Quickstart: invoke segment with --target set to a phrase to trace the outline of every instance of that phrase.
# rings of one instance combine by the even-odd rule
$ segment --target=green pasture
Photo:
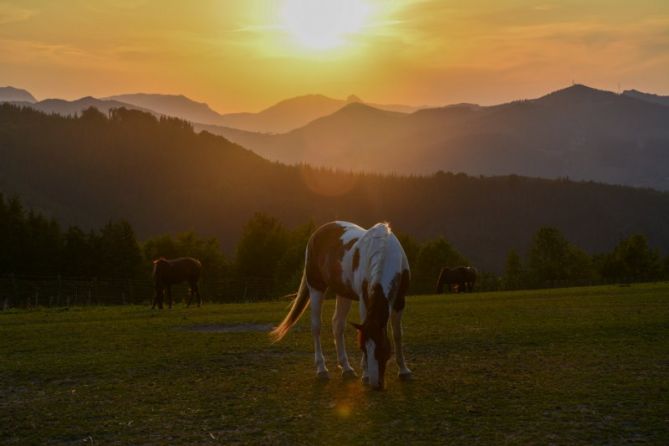
[[[385,392],[367,390],[359,381],[343,382],[337,373],[330,324],[333,302],[328,300],[324,313],[324,345],[332,379],[326,383],[315,380],[308,316],[280,344],[271,344],[264,329],[282,318],[288,302],[218,305],[158,311],[138,306],[0,311],[0,445],[197,445],[218,444],[399,445],[444,444],[540,445],[669,444],[669,284],[659,284],[409,297],[404,322],[407,357],[416,379],[400,383],[392,361]],[[354,329],[347,327],[349,353],[357,367],[361,355],[354,344]],[[355,306],[350,318],[357,319]]]

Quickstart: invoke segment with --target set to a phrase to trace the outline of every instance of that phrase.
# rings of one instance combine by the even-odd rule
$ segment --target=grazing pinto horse
[[[351,223],[338,221],[325,224],[316,230],[311,236],[306,249],[305,267],[298,292],[286,317],[271,333],[275,341],[282,339],[311,303],[311,327],[315,350],[316,375],[321,378],[330,378],[320,343],[321,311],[326,289],[330,288],[336,295],[335,313],[332,319],[334,336],[339,366],[345,379],[356,377],[347,355],[344,338],[345,322],[353,300],[358,301],[362,324],[352,324],[358,329],[358,341],[362,354],[362,380],[376,389],[383,389],[386,364],[391,355],[391,348],[387,330],[389,318],[392,328],[400,379],[411,379],[411,372],[406,365],[401,344],[402,333],[401,318],[410,279],[409,265],[404,251],[399,242],[386,223],[380,223],[367,230]]]
[[[477,278],[477,272],[475,268],[471,267],[465,267],[462,266],[453,268],[444,267],[441,271],[438,280],[436,291],[437,295],[443,292],[444,285],[447,285],[447,290],[452,291],[455,285],[457,288],[457,292],[472,292]]]
[[[202,265],[199,260],[189,257],[178,258],[169,260],[162,257],[153,261],[153,274],[155,289],[155,294],[153,302],[152,309],[158,305],[161,310],[163,307],[163,298],[166,291],[169,307],[171,310],[173,302],[171,292],[171,286],[183,282],[188,282],[189,286],[189,295],[187,301],[187,306],[190,306],[194,294],[197,298],[198,306],[202,305],[202,301],[198,287],[198,281],[201,273]]]

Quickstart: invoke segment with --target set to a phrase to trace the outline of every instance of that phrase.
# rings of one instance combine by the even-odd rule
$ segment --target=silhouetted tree
[[[418,241],[413,237],[403,232],[393,229],[393,231],[397,237],[404,250],[408,260],[410,267],[413,268],[417,261],[420,249],[420,245]]]
[[[529,272],[531,276],[531,281],[536,285],[553,284],[562,281],[579,281],[591,279],[595,273],[589,256],[580,249],[568,242],[557,228],[549,227],[541,227],[534,236],[529,253]]]
[[[65,233],[63,237],[63,251],[61,257],[61,264],[60,273],[67,277],[92,277],[97,275],[98,266],[96,266],[94,245],[96,241],[96,235],[93,233],[86,234],[78,226],[71,226]]]
[[[642,281],[645,280],[656,280],[662,276],[662,261],[659,252],[650,248],[645,236],[639,234],[635,234],[625,239],[621,240],[611,253],[605,254],[600,262],[601,273],[602,277],[612,280]]]
[[[256,213],[245,225],[236,251],[235,268],[238,277],[261,279],[270,282],[276,275],[277,265],[288,247],[289,241],[288,233],[282,224],[275,218],[263,213]]]
[[[274,275],[275,293],[280,294],[288,293],[297,291],[303,272],[306,248],[309,239],[311,235],[316,228],[313,222],[308,223],[288,232],[287,236],[288,240],[287,247],[283,254],[279,259],[276,266]]]
[[[116,222],[109,222],[101,229],[98,250],[100,257],[100,267],[98,274],[102,277],[115,277],[126,278],[137,277],[140,273],[142,269],[142,254],[133,229],[127,221],[123,220]]]
[[[502,279],[503,287],[506,289],[512,290],[521,288],[524,284],[524,272],[522,268],[521,259],[516,250],[510,250],[507,259],[504,274]]]

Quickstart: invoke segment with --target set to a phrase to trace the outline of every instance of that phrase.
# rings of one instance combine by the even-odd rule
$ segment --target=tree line
[[[68,278],[149,280],[153,260],[159,257],[191,256],[200,259],[204,266],[202,281],[206,299],[220,301],[240,299],[250,284],[256,286],[252,298],[273,298],[294,292],[299,285],[307,241],[317,225],[312,221],[290,229],[269,214],[257,213],[245,224],[235,250],[231,255],[224,254],[217,239],[204,237],[192,232],[155,236],[140,243],[130,223],[124,220],[109,222],[97,230],[84,230],[76,226],[64,228],[56,221],[25,207],[18,198],[6,198],[0,195],[0,276],[40,277],[57,276]],[[669,278],[669,256],[663,258],[657,250],[651,248],[643,235],[636,234],[621,240],[611,252],[590,255],[566,239],[557,228],[542,227],[534,235],[525,259],[515,250],[509,252],[504,272],[500,275],[481,271],[477,288],[484,290],[534,288],[607,282],[626,282],[649,281]],[[467,258],[443,237],[420,241],[410,235],[399,232],[398,236],[405,250],[412,269],[411,292],[415,294],[433,293],[440,268],[471,264]],[[225,295],[215,295],[213,283],[225,283],[229,289]]]

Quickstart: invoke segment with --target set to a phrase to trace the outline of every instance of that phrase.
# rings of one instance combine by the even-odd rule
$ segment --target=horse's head
[[[160,257],[152,261],[153,265],[153,276],[155,277],[158,270],[161,266],[162,265],[167,265],[168,263],[166,258],[164,257]]]
[[[380,390],[384,389],[384,380],[386,365],[392,354],[391,346],[387,331],[387,324],[389,316],[388,302],[384,295],[380,285],[376,285],[372,291],[371,305],[368,309],[367,316],[362,324],[351,323],[358,331],[358,341],[359,347],[366,357],[369,382],[370,386],[375,389]],[[381,293],[380,297],[374,295]]]
[[[452,273],[450,268],[446,267],[443,267],[439,275],[437,284],[436,288],[436,292],[437,294],[441,294],[443,292],[444,286],[446,283],[450,281],[449,277]],[[450,289],[450,284],[449,287]]]

